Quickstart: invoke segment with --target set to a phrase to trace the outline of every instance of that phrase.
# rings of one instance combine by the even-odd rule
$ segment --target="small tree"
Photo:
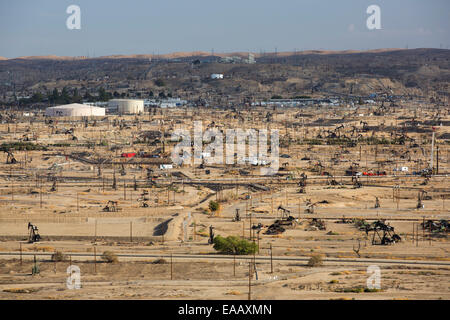
[[[219,235],[214,238],[214,244],[213,248],[217,251],[223,254],[227,254],[246,255],[256,253],[258,246],[254,243],[238,237],[234,236],[229,236],[225,238]]]
[[[160,92],[158,96],[163,99],[167,98],[166,97],[165,93],[164,92],[163,90],[162,92]]]

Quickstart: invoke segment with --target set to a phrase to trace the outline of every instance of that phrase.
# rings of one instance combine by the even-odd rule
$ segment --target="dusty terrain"
[[[258,280],[252,273],[251,299],[450,299],[450,248],[447,232],[431,232],[419,226],[424,220],[450,219],[449,148],[450,118],[447,110],[406,101],[401,106],[385,108],[382,115],[374,115],[380,106],[340,107],[266,110],[259,108],[237,112],[212,109],[170,109],[140,116],[110,116],[86,121],[60,118],[49,124],[40,116],[32,120],[18,115],[14,123],[0,123],[1,144],[23,141],[46,150],[12,150],[17,163],[6,164],[6,152],[0,159],[0,299],[247,299],[249,263],[255,262]],[[171,132],[178,127],[192,128],[193,120],[203,120],[203,127],[277,129],[280,133],[280,155],[287,154],[289,158],[280,157],[280,170],[276,176],[260,176],[259,166],[243,165],[185,165],[166,170],[159,169],[160,163],[171,163],[169,156],[175,143],[170,141]],[[265,225],[258,238],[259,252],[254,256],[225,256],[218,255],[208,241],[209,226],[213,226],[215,235],[250,237],[250,225],[259,223]],[[372,234],[367,234],[353,223],[339,223],[343,217],[364,219],[369,222],[384,219],[402,239],[390,245],[371,245]],[[264,230],[282,215],[281,204],[299,222],[279,235],[265,235]],[[436,128],[435,150],[440,147],[434,174],[428,178],[411,173],[427,168],[430,158],[432,127]],[[359,292],[367,284],[369,265],[378,265],[381,271],[381,291]],[[71,264],[80,267],[82,288],[74,291],[66,287],[67,267]],[[386,176],[359,176],[360,189],[345,172],[352,164],[361,172],[386,171]],[[36,243],[27,243],[28,221],[37,226],[42,240]],[[156,154],[159,158],[122,158],[121,153],[140,151]],[[104,251],[112,251],[118,255],[119,263],[105,263],[100,256]],[[310,256],[320,254],[324,260],[323,266],[307,267]],[[102,212],[108,200],[118,201],[119,212]],[[322,219],[327,229],[321,231],[310,225],[311,218]],[[66,260],[55,263],[50,258],[56,250],[66,254]],[[214,214],[207,206],[212,199],[221,203],[221,209]],[[308,176],[304,193],[299,193],[302,172]],[[41,274],[31,275],[35,255]],[[148,207],[142,207],[143,190],[148,190]],[[159,136],[145,140],[143,134],[158,131]],[[243,220],[233,222],[237,208]],[[77,140],[64,131],[72,127]],[[423,207],[417,209],[418,195],[422,197]],[[309,203],[314,203],[314,213],[308,213]],[[125,126],[118,126],[114,119],[124,120]],[[408,172],[393,170],[408,166]],[[273,121],[265,121],[269,111]],[[330,138],[332,131],[341,138]],[[271,253],[273,258],[272,273],[270,262]],[[375,208],[376,197],[381,205]],[[385,138],[385,143],[373,144]]]

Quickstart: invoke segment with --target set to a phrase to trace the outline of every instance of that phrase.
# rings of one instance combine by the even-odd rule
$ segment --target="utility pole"
[[[194,228],[193,232],[194,230],[193,235],[193,239],[195,242],[196,238],[196,224],[194,220],[193,225],[193,230]]]
[[[272,248],[272,244],[270,244],[270,261],[271,269],[271,273],[273,273],[273,259]]]
[[[271,188],[271,213],[273,217],[274,212],[272,211],[274,211],[273,202],[273,191]]]
[[[253,237],[252,232],[252,212],[251,210],[250,214],[249,229],[250,227],[249,232],[249,236],[250,236],[249,240],[252,240]]]
[[[96,248],[94,245],[94,272],[96,275],[97,271],[97,263],[96,252]]]
[[[285,202],[286,208],[288,205],[288,201],[287,190],[287,186],[285,189]]]
[[[431,152],[430,167],[433,175],[433,168],[434,160],[433,162],[434,152],[434,146],[435,134],[435,130],[433,127],[432,139]]]
[[[251,282],[252,272],[251,267],[252,263],[250,261],[249,263],[249,270],[248,287],[248,300],[251,300]]]
[[[439,172],[439,146],[437,146],[436,155],[436,174],[440,173]]]
[[[233,262],[233,275],[235,278],[236,274],[236,254],[234,251]]]
[[[14,201],[14,181],[11,175],[11,174],[10,172],[11,184],[11,199],[13,203]]]
[[[133,222],[131,220],[130,222],[130,242],[132,243],[133,242],[132,233],[132,226]]]
[[[173,261],[172,252],[170,255],[170,266],[171,280],[173,280]]]
[[[416,223],[416,247],[418,247],[419,239],[419,235],[418,237],[419,231],[419,223]]]

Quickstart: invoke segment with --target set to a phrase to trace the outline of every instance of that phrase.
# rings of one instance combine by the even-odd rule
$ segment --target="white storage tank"
[[[75,103],[71,104],[50,107],[45,110],[45,115],[48,116],[55,117],[59,116],[66,117],[75,117],[98,116],[105,116],[105,108]]]
[[[109,107],[112,108],[117,108],[117,112],[120,114],[136,114],[143,113],[144,111],[144,100],[132,99],[113,99],[109,101]]]

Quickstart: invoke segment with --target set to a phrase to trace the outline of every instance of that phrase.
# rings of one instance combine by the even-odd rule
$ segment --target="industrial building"
[[[144,111],[144,102],[143,100],[131,99],[113,99],[109,101],[109,107],[112,108],[116,108],[118,113],[121,114],[136,114],[143,113]]]
[[[82,104],[74,103],[72,104],[62,105],[58,106],[50,107],[45,110],[45,115],[48,116],[55,117],[59,116],[66,117],[73,117],[96,116],[105,116],[105,110],[104,108],[86,105]]]

